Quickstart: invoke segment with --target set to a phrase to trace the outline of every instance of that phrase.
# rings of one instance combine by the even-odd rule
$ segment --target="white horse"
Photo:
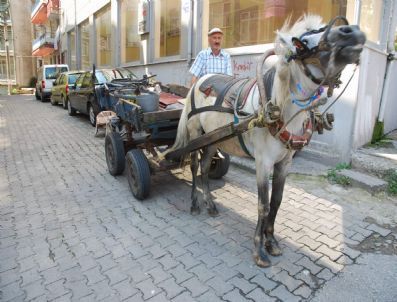
[[[347,64],[357,63],[366,39],[358,26],[349,26],[345,18],[337,17],[345,21],[346,25],[334,26],[335,19],[327,25],[322,24],[320,16],[309,15],[303,17],[291,26],[287,22],[277,34],[275,52],[278,58],[275,68],[275,76],[271,91],[271,104],[279,108],[280,118],[274,120],[267,118],[257,119],[254,127],[242,134],[242,138],[235,137],[214,145],[204,148],[200,160],[197,151],[191,153],[191,168],[193,179],[191,214],[197,214],[201,211],[198,203],[197,174],[200,162],[203,188],[203,200],[210,216],[217,216],[218,212],[210,194],[208,176],[211,160],[218,149],[232,155],[246,157],[247,153],[255,159],[258,190],[258,220],[255,234],[253,256],[257,266],[266,267],[271,264],[264,248],[264,234],[266,237],[265,248],[272,255],[281,255],[281,250],[274,236],[274,223],[282,198],[286,177],[295,149],[300,149],[309,142],[313,124],[308,119],[310,110],[300,110],[308,103],[314,104],[320,97],[323,86],[332,90],[339,78],[341,72]],[[199,108],[215,105],[216,95],[203,93],[199,88],[203,83],[215,75],[206,75],[193,86],[188,95],[179,123],[176,141],[168,152],[184,147],[192,140],[206,133],[219,128],[236,120],[236,115],[225,112],[215,111],[194,112]],[[262,73],[259,73],[258,82],[252,88],[241,111],[263,117],[271,113],[263,98],[265,93]],[[273,178],[271,198],[269,201],[269,176],[273,170]]]

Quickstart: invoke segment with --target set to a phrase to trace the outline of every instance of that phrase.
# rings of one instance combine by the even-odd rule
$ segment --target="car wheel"
[[[54,100],[53,96],[51,95],[50,99],[51,105],[55,106],[58,105],[58,102]]]
[[[216,157],[212,159],[211,165],[209,173],[209,178],[214,179],[221,179],[228,171],[230,163],[230,156],[226,153],[222,152],[222,154],[224,158]]]
[[[95,127],[96,125],[96,115],[93,107],[92,104],[89,103],[87,106],[88,106],[88,110],[87,110],[89,115],[89,119],[92,126]]]
[[[127,152],[126,159],[126,169],[127,179],[131,190],[133,195],[139,200],[143,200],[148,196],[150,192],[151,180],[150,169],[149,164],[146,157],[143,152],[139,149],[132,149]]]
[[[71,106],[71,102],[69,100],[67,103],[68,114],[71,116],[74,116],[76,114],[76,110]]]
[[[115,132],[111,132],[106,135],[105,140],[105,155],[108,168],[110,174],[114,176],[122,174],[125,168],[125,153],[124,144],[122,139],[119,133]]]
[[[61,96],[62,105],[63,109],[67,109],[67,99],[63,96]]]

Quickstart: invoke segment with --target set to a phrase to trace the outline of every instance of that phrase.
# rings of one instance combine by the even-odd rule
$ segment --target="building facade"
[[[200,50],[207,47],[207,32],[209,28],[218,27],[224,31],[224,48],[231,54],[234,75],[239,77],[254,76],[257,60],[264,51],[272,47],[276,30],[282,26],[288,16],[295,20],[305,13],[320,14],[326,22],[338,15],[346,16],[351,23],[358,24],[367,34],[368,42],[363,53],[360,68],[355,73],[351,84],[333,109],[336,119],[334,130],[323,135],[314,137],[312,147],[336,156],[342,161],[349,161],[351,150],[370,141],[376,120],[382,120],[386,132],[397,128],[397,120],[391,116],[391,110],[397,107],[395,85],[390,85],[397,77],[397,67],[393,58],[395,34],[397,18],[397,0],[206,0],[61,0],[60,32],[60,56],[66,60],[72,69],[90,69],[94,63],[97,67],[114,66],[123,66],[131,69],[138,74],[148,73],[156,74],[158,79],[164,83],[173,83],[188,86],[190,82],[189,67]],[[353,67],[348,67],[341,77],[345,84],[353,71]]]
[[[59,49],[60,45],[60,29],[59,27],[61,10],[60,9],[60,0],[33,0],[31,8],[31,18],[33,37],[31,52],[32,56],[37,57],[36,67],[46,64],[54,64],[63,62],[64,58],[61,57],[61,53]]]
[[[29,21],[30,11],[30,0],[13,1],[5,0],[0,0],[0,17],[1,21],[0,26],[0,84],[4,85],[11,84],[9,85],[28,86],[31,78],[33,74],[31,50],[30,44],[31,38],[31,25]]]

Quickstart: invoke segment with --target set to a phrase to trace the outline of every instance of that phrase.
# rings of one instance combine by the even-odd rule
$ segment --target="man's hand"
[[[189,87],[191,87],[195,84],[198,79],[197,77],[193,76],[191,82],[191,86]]]

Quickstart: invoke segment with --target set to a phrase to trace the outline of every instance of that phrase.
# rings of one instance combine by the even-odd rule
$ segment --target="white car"
[[[69,71],[68,65],[64,64],[55,64],[51,65],[44,65],[39,68],[37,74],[36,90],[35,95],[37,100],[41,100],[43,103],[46,99],[50,99],[51,95],[51,90],[54,82],[60,73]]]

